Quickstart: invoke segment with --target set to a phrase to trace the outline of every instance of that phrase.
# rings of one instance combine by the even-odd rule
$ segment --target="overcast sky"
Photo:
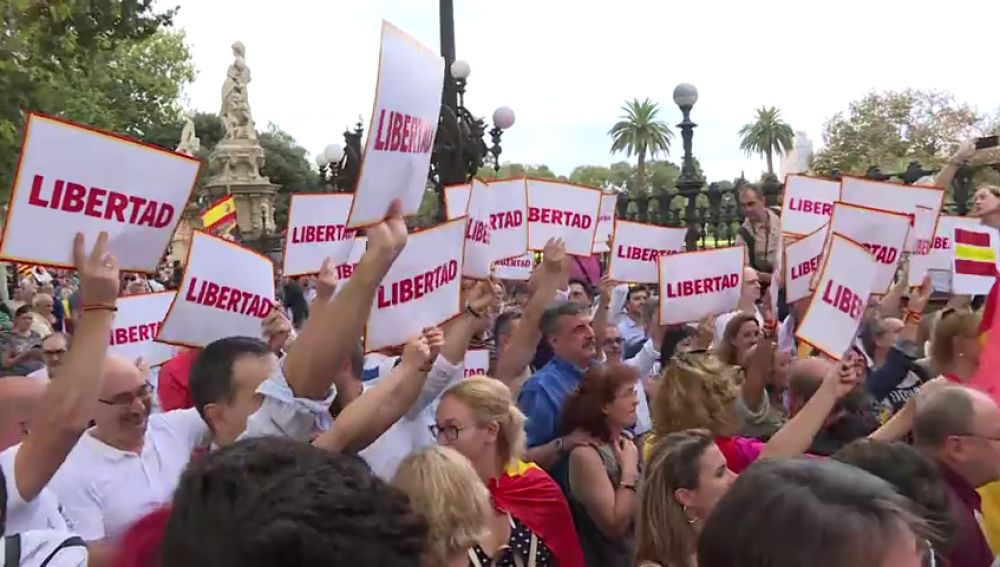
[[[509,105],[516,113],[516,125],[504,136],[503,161],[546,164],[561,175],[582,164],[606,165],[623,158],[610,155],[608,132],[626,99],[647,97],[661,104],[661,115],[671,126],[680,121],[680,112],[671,100],[673,87],[680,82],[695,83],[701,95],[692,115],[698,124],[693,149],[710,179],[758,176],[764,161],[740,153],[737,132],[760,105],[777,106],[795,130],[804,130],[819,146],[823,121],[871,89],[923,88],[949,90],[962,100],[986,109],[1000,108],[1000,84],[994,60],[1000,52],[1000,2],[993,0],[906,1],[900,0],[757,0],[706,0],[686,2],[659,0],[454,0],[457,56],[472,65],[466,102],[472,113],[489,118],[496,106]],[[186,93],[185,104],[199,110],[219,112],[221,88],[236,40],[244,41],[252,77],[249,94],[255,121],[261,129],[271,121],[291,133],[313,156],[361,117],[367,125],[370,118],[377,68],[381,19],[389,20],[429,46],[439,49],[438,0],[160,0],[160,6],[181,5],[176,23],[185,30],[199,76]],[[679,135],[670,156],[677,162],[681,153]]]

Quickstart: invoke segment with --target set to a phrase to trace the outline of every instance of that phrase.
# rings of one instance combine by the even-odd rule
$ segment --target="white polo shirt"
[[[52,557],[46,567],[86,567],[88,562],[88,554],[86,546],[67,546],[52,555],[60,545],[68,539],[75,537],[72,533],[50,530],[36,530],[19,533],[21,549],[19,567],[39,567],[47,558]],[[6,540],[0,536],[0,558],[3,558],[6,551]]]
[[[83,435],[49,485],[63,506],[63,511],[72,529],[87,541],[119,537],[135,521],[171,499],[180,477],[190,460],[192,452],[208,437],[208,428],[195,409],[187,409],[152,415],[149,419],[142,452],[121,451],[93,437],[91,429]]]
[[[17,444],[0,453],[0,466],[6,481],[7,503],[6,535],[16,534],[33,530],[53,530],[68,531],[67,523],[60,511],[58,499],[54,493],[47,486],[32,502],[26,502],[16,488],[16,474],[14,468],[15,457],[21,445]]]

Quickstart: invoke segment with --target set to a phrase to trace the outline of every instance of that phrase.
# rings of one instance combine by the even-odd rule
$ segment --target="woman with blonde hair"
[[[443,395],[437,409],[436,422],[430,429],[440,444],[450,447],[468,458],[492,498],[493,509],[488,521],[488,532],[468,551],[469,565],[475,567],[543,567],[550,564],[565,567],[583,567],[583,556],[568,505],[558,485],[539,467],[521,460],[525,447],[524,416],[514,403],[509,390],[502,382],[486,377],[471,377],[449,388]]]
[[[428,447],[407,457],[400,463],[392,483],[408,496],[412,509],[424,517],[429,527],[424,563],[428,567],[465,567],[468,563],[468,550],[484,537],[491,512],[489,494],[468,459],[453,449],[439,445]]]
[[[706,430],[692,429],[669,434],[654,445],[645,468],[639,506],[636,537],[636,559],[641,567],[691,567],[695,565],[696,541],[704,520],[735,479],[711,433]]]

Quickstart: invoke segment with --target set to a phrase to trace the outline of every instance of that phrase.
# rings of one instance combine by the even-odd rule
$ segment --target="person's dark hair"
[[[5,535],[6,531],[5,530],[7,515],[8,498],[6,486],[7,486],[5,474],[2,468],[0,468],[0,536]]]
[[[562,406],[558,434],[564,436],[580,429],[603,441],[611,441],[604,407],[614,401],[618,390],[627,385],[632,387],[639,378],[638,371],[633,367],[621,363],[616,364],[605,364],[592,367],[583,374],[576,390],[567,397]]]
[[[681,342],[686,339],[697,335],[697,331],[694,327],[685,324],[676,326],[669,329],[665,332],[659,349],[660,355],[660,364],[662,369],[670,364],[675,354],[677,354],[677,349]]]
[[[867,317],[862,320],[861,326],[858,335],[860,342],[868,356],[874,358],[876,349],[876,340],[884,334],[882,323],[883,319],[877,316],[875,317]]]
[[[916,504],[921,516],[933,531],[934,537],[929,538],[936,552],[948,553],[952,548],[955,529],[952,518],[948,490],[936,465],[920,451],[903,442],[887,443],[865,438],[854,441],[839,450],[832,458],[864,470],[892,484],[898,492]]]
[[[519,310],[511,309],[500,313],[496,318],[493,329],[493,337],[495,341],[500,337],[510,332],[510,328],[513,321],[521,319],[523,315]]]
[[[14,317],[16,318],[21,316],[25,314],[30,314],[33,310],[31,304],[24,304],[16,309]]]
[[[164,540],[161,567],[246,567],[350,565],[354,567],[420,567],[428,527],[421,517],[409,508],[407,496],[375,477],[357,457],[329,453],[308,444],[275,437],[243,440],[192,462],[183,475],[175,494]]]
[[[636,285],[634,286],[630,286],[627,292],[625,300],[627,304],[631,300],[634,293],[641,292],[649,293],[648,289],[644,286],[640,285]]]
[[[565,316],[578,316],[590,313],[587,307],[567,301],[563,301],[547,308],[543,313],[539,325],[542,333],[546,338],[559,332],[559,319]]]
[[[264,357],[271,353],[266,343],[257,338],[236,336],[214,341],[199,352],[192,364],[189,375],[189,389],[192,401],[199,414],[208,422],[204,412],[206,405],[230,401],[235,393],[233,370],[237,360],[245,356]]]
[[[592,286],[586,281],[582,279],[576,278],[571,278],[568,283],[571,285],[575,284],[579,285],[592,301],[594,297],[594,290]]]
[[[770,567],[843,567],[876,567],[882,565],[888,540],[905,530],[912,530],[919,541],[925,540],[931,531],[914,510],[914,505],[883,480],[860,469],[836,461],[798,458],[792,459],[758,461],[739,477],[715,507],[704,525],[698,541],[697,558],[699,567],[744,567],[748,565],[766,565]]]
[[[965,387],[957,385],[949,385],[929,396],[918,405],[913,425],[914,442],[918,447],[936,448],[941,447],[950,436],[963,435],[970,432],[974,413],[973,399],[970,390]]]

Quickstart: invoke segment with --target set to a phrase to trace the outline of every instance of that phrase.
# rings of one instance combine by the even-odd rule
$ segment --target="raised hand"
[[[618,281],[612,279],[608,273],[602,275],[599,289],[600,293],[600,302],[605,305],[610,305],[613,290],[619,285]]]
[[[329,257],[324,259],[319,273],[315,280],[317,295],[317,299],[323,301],[328,301],[335,293],[339,281],[337,277],[334,262]]]
[[[73,245],[73,252],[74,264],[80,279],[80,293],[82,307],[107,305],[111,307],[115,304],[120,291],[120,277],[116,259],[111,254],[105,253],[109,235],[105,232],[101,232],[89,256],[85,252],[85,240],[82,233],[76,233]]]
[[[269,314],[262,321],[262,337],[267,342],[269,347],[272,352],[278,353],[287,346],[291,337],[293,330],[292,325],[285,314],[283,309],[279,303],[275,303]]]
[[[408,341],[404,347],[401,359],[401,364],[413,369],[420,369],[425,367],[431,359],[431,348],[424,333],[421,333]]]
[[[912,312],[918,314],[922,314],[933,292],[933,286],[929,275],[926,275],[920,287],[910,293],[907,309]]]
[[[428,358],[426,362],[428,364],[432,363],[436,359],[445,343],[445,336],[443,331],[439,327],[435,326],[424,329],[423,336],[430,350]]]
[[[408,232],[402,212],[402,206],[401,201],[397,199],[392,202],[385,218],[380,222],[367,228],[366,233],[368,238],[367,251],[375,254],[390,263],[395,260],[405,247],[408,237]]]
[[[543,250],[542,266],[547,272],[554,273],[558,273],[562,271],[567,257],[564,240],[557,238],[553,238],[548,240]]]

